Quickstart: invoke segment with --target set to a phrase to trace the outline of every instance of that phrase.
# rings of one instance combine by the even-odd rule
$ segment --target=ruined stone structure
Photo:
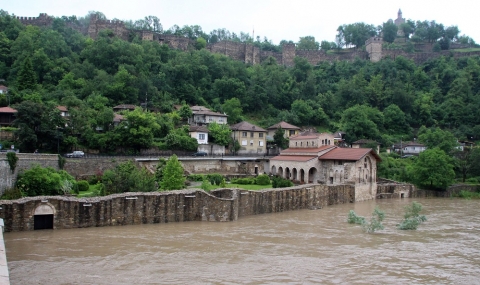
[[[383,39],[379,37],[372,37],[365,42],[366,50],[368,53],[371,62],[377,62],[381,60],[382,58],[382,51]]]
[[[49,16],[45,13],[41,13],[40,12],[39,17],[18,17],[17,15],[17,18],[22,24],[43,27],[48,27],[52,25],[54,17]]]
[[[256,191],[250,191],[239,189],[223,189],[214,191],[210,194],[198,189],[147,193],[142,192],[117,194],[104,197],[88,198],[79,199],[71,197],[57,196],[23,198],[18,200],[0,201],[0,217],[5,220],[5,231],[21,231],[48,228],[58,229],[143,224],[165,223],[191,221],[234,221],[244,216],[304,209],[316,209],[330,205],[348,203],[353,202],[355,189],[350,185],[342,185],[330,186],[318,185],[304,185],[297,187]]]
[[[124,40],[128,40],[128,36],[129,32],[125,26],[124,22],[120,21],[115,21],[98,19],[98,17],[96,14],[92,14],[90,19],[90,23],[88,29],[88,36],[92,38],[92,39],[96,39],[99,32],[102,30],[108,29],[112,31],[115,35]]]

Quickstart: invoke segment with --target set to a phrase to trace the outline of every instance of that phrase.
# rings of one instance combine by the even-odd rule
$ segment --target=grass
[[[97,188],[99,184],[94,184],[96,185],[90,185],[89,189],[86,191],[80,191],[80,192],[77,196],[78,198],[85,197],[91,197],[94,192],[97,192]]]
[[[231,183],[227,184],[225,188],[239,188],[249,190],[257,190],[268,189],[273,188],[271,184],[265,185],[247,184],[248,185],[240,184],[229,184]],[[219,188],[223,188],[218,185],[210,185],[210,190],[218,189]],[[192,187],[187,187],[190,188],[200,188],[200,186],[190,186]]]
[[[480,51],[480,48],[464,48],[462,49],[452,49],[452,51],[457,52],[469,52]]]
[[[469,200],[474,199],[480,199],[480,194],[479,192],[475,192],[465,191],[463,190],[459,192],[457,197],[462,198]]]

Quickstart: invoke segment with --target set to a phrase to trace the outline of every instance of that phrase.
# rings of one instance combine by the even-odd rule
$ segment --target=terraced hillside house
[[[229,126],[232,131],[232,139],[240,144],[240,148],[236,154],[247,154],[266,155],[266,142],[267,130],[266,130],[245,121]]]

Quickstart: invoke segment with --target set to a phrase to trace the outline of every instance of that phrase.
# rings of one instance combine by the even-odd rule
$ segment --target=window
[[[242,140],[242,146],[246,146],[247,144],[247,140]]]
[[[250,135],[251,138],[255,137],[254,136],[254,132],[251,132]]]
[[[199,134],[199,140],[205,140],[205,134]]]
[[[259,146],[262,147],[263,147],[264,143],[263,145],[263,141],[259,141]]]
[[[309,144],[308,140],[306,143],[307,147]]]
[[[247,137],[247,132],[242,132],[242,137]]]
[[[253,147],[253,143],[254,143],[252,139],[250,142],[251,147],[252,145]]]
[[[290,130],[289,132],[289,136],[295,135],[295,130]]]
[[[259,138],[263,138],[263,133],[259,133]]]
[[[209,122],[213,122],[213,119],[211,118],[209,118]]]

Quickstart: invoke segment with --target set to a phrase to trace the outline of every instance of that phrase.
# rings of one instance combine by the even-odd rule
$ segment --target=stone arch
[[[282,167],[278,167],[277,175],[283,178],[284,178],[283,168]]]
[[[292,171],[292,179],[294,180],[298,180],[298,172],[296,168],[293,168]]]
[[[300,169],[300,182],[304,183],[305,181],[305,171],[302,169]]]
[[[276,167],[274,164],[271,169],[271,173],[272,175],[276,175]]]
[[[333,184],[334,180],[334,178],[333,174],[334,176],[333,169],[330,169],[329,174],[329,180],[330,184]]]
[[[291,179],[291,171],[287,166],[285,169],[285,177],[283,178],[290,179]]]
[[[34,230],[49,229],[53,229],[54,227],[54,222],[55,208],[49,203],[42,203],[36,207],[33,214],[34,220]]]
[[[317,169],[314,167],[313,167],[309,169],[308,174],[308,182],[311,183],[315,183],[316,179],[317,181],[316,177],[318,173]]]

